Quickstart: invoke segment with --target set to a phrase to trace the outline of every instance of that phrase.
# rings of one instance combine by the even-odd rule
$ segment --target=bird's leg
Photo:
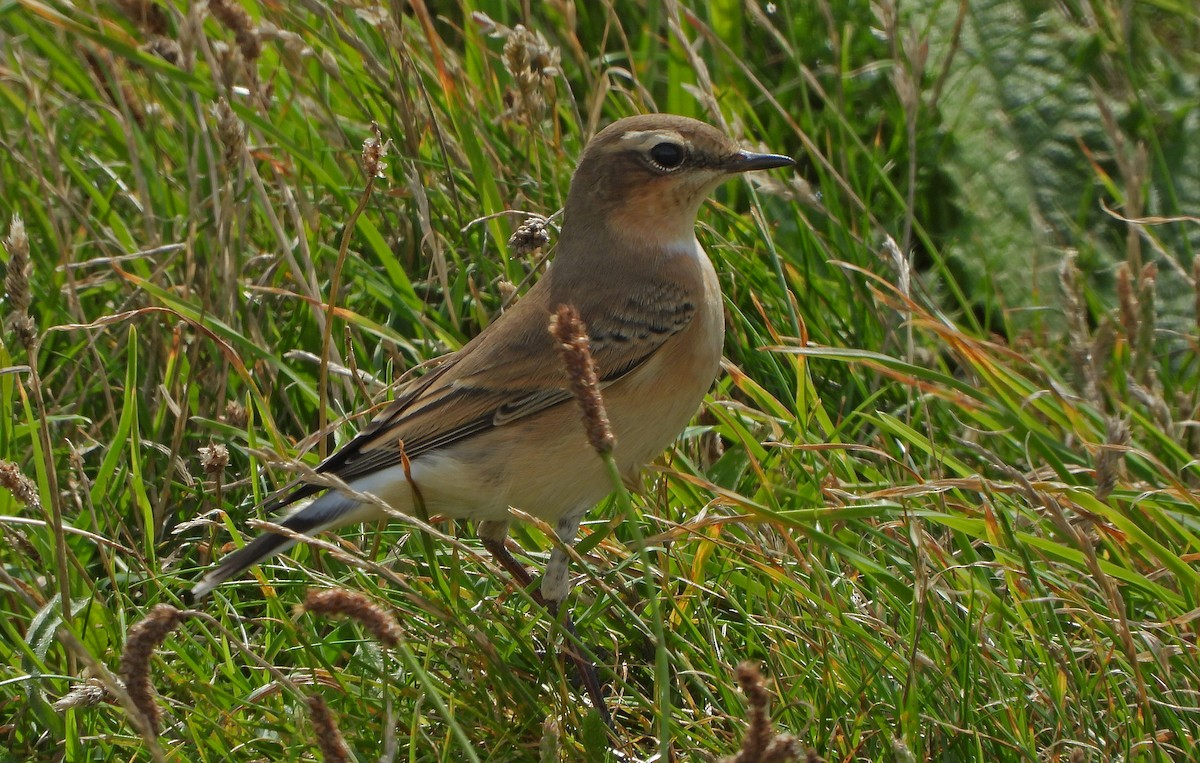
[[[534,579],[530,571],[509,552],[506,545],[508,522],[485,520],[478,523],[477,531],[482,543],[492,556],[496,562],[510,574],[522,588],[529,589]],[[535,601],[544,606],[546,602],[539,591],[530,591]]]
[[[569,557],[563,549],[556,547],[552,551],[540,588],[530,592],[535,601],[546,608],[554,618],[558,616],[569,589]],[[533,580],[532,574],[506,548],[508,522],[481,521],[477,531],[484,546],[498,563],[524,588],[528,589]],[[579,640],[569,612],[563,612],[563,628],[569,633],[568,655],[575,665],[586,692],[608,727],[613,729],[613,722],[605,701],[595,666],[576,649],[574,644]],[[563,518],[556,529],[563,543],[573,543],[583,514],[579,512],[576,516]]]
[[[562,613],[562,625],[569,635],[568,654],[574,663],[587,693],[602,719],[611,730],[614,726],[594,664],[575,647],[579,640],[569,610]],[[570,557],[561,545],[552,549],[539,591],[549,612],[557,618],[569,592],[569,569]],[[556,529],[560,542],[567,545],[574,543],[584,511],[570,512],[560,519]]]

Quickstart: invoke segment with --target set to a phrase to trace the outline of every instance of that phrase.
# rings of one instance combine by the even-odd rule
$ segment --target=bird
[[[393,401],[354,437],[315,468],[316,473],[338,478],[359,496],[303,480],[288,485],[262,506],[265,512],[300,506],[280,521],[294,535],[264,533],[225,557],[190,589],[193,601],[292,545],[296,534],[311,534],[386,517],[378,502],[359,500],[367,493],[405,514],[473,520],[484,547],[527,588],[534,578],[505,546],[513,507],[551,524],[564,544],[573,543],[586,512],[614,491],[610,473],[589,443],[548,323],[559,305],[572,305],[584,324],[615,443],[611,452],[623,478],[632,482],[644,466],[665,451],[693,418],[719,372],[725,331],[723,300],[717,273],[695,234],[698,208],[718,185],[735,174],[795,165],[789,156],[745,150],[720,130],[699,120],[668,114],[646,114],[616,120],[588,141],[572,176],[552,263],[528,292],[441,364],[395,391]],[[552,549],[537,594],[555,614],[569,593],[569,554],[558,544]]]

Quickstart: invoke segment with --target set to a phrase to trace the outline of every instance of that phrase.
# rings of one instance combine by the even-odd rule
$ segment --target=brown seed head
[[[391,144],[390,140],[384,142],[379,126],[372,122],[372,136],[363,143],[362,157],[365,173],[370,178],[383,178],[387,165],[383,160]]]
[[[1119,263],[1117,274],[1117,291],[1121,322],[1125,329],[1127,340],[1131,343],[1135,341],[1138,333],[1138,319],[1140,310],[1138,305],[1132,278],[1132,273],[1127,263]]]
[[[557,341],[559,354],[568,374],[571,390],[583,412],[584,425],[589,443],[599,454],[611,453],[615,445],[615,441],[601,395],[594,363],[590,353],[587,330],[574,307],[569,305],[559,305],[550,322],[550,330]]]
[[[149,35],[160,36],[167,34],[169,28],[167,16],[162,7],[150,0],[115,0],[115,4],[121,12],[125,15],[141,30]]]
[[[202,467],[205,473],[209,475],[218,475],[222,473],[228,465],[229,461],[229,453],[227,447],[222,444],[210,444],[212,445],[200,447],[199,452]]]
[[[53,703],[52,708],[58,712],[64,712],[69,709],[92,707],[105,701],[114,702],[115,698],[109,693],[101,681],[95,678],[89,678],[85,682],[77,684],[65,695]]]
[[[761,673],[753,663],[747,661],[738,665],[735,675],[748,701],[748,728],[740,751],[735,755],[723,759],[721,763],[785,763],[799,760],[804,750],[796,738],[788,734],[777,735],[772,728],[767,708],[769,697]],[[814,751],[809,751],[809,760],[819,760]]]
[[[256,31],[249,15],[235,0],[209,0],[209,10],[213,17],[220,23],[234,33],[236,42],[247,64],[253,64],[261,53],[261,45]]]
[[[504,47],[503,58],[505,67],[513,79],[515,87],[505,94],[510,107],[507,114],[527,124],[531,124],[541,118],[546,109],[546,93],[552,90],[554,78],[558,75],[560,56],[558,49],[550,46],[540,32],[533,32],[518,24],[509,34]]]
[[[248,422],[248,412],[245,406],[237,400],[230,400],[225,403],[224,416],[225,421],[232,426],[240,429],[245,428]]]
[[[343,589],[330,589],[321,591],[309,590],[302,608],[309,612],[327,616],[345,616],[356,620],[365,627],[377,641],[389,647],[397,646],[403,636],[402,631],[395,619],[375,603],[361,594]]]
[[[545,218],[530,216],[513,233],[508,241],[509,246],[517,255],[525,255],[538,251],[549,243],[550,239]]]
[[[5,286],[11,308],[15,312],[27,312],[31,303],[29,287],[30,268],[28,239],[22,218],[14,213],[11,221],[9,233],[4,242],[9,257],[9,261],[5,275]]]
[[[310,695],[307,701],[310,717],[313,724],[317,743],[324,759],[328,763],[348,763],[350,756],[349,750],[341,734],[334,716],[321,696],[317,695]]]
[[[5,286],[10,307],[9,324],[19,343],[28,350],[31,346],[36,335],[36,327],[29,313],[32,300],[29,280],[31,272],[28,240],[23,220],[15,213],[11,220],[9,235],[4,239],[4,245],[9,255],[9,260],[5,274]]]
[[[142,46],[142,49],[174,65],[178,65],[182,59],[182,51],[180,43],[178,41],[165,37],[154,37]]]
[[[1157,296],[1156,292],[1157,272],[1157,263],[1149,262],[1144,266],[1139,275],[1138,282],[1138,301],[1141,311],[1139,323],[1141,331],[1136,339],[1137,349],[1145,363],[1149,364],[1154,355],[1154,344],[1157,321]]]
[[[1130,437],[1129,420],[1118,416],[1111,416],[1107,423],[1105,444],[1100,447],[1095,463],[1096,486],[1095,491],[1096,498],[1102,501],[1107,499],[1117,484],[1121,467]]]
[[[154,694],[150,676],[150,659],[168,635],[182,623],[185,617],[183,612],[168,604],[158,604],[146,618],[136,624],[129,630],[121,662],[120,674],[130,698],[146,719],[151,733],[157,735],[159,728],[160,712],[154,700]]]
[[[226,99],[222,97],[218,101],[214,109],[217,122],[217,132],[220,142],[224,149],[223,160],[223,167],[227,172],[238,168],[242,159],[245,142],[243,126]]]
[[[37,510],[41,507],[39,494],[35,483],[22,473],[17,464],[6,460],[0,460],[0,486],[8,490],[19,503],[31,509]]]

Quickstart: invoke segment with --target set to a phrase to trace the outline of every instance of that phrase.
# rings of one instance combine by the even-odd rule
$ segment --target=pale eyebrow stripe
[[[654,144],[664,140],[677,142],[681,145],[690,148],[690,142],[684,139],[682,135],[675,131],[659,131],[630,131],[623,134],[620,140],[632,144],[632,148],[648,148]]]

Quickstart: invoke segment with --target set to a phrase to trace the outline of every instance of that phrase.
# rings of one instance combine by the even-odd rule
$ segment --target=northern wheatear
[[[614,489],[599,456],[591,450],[548,324],[559,304],[574,305],[588,329],[591,348],[616,443],[613,454],[624,476],[632,478],[676,438],[696,412],[719,370],[724,334],[723,307],[717,276],[694,231],[699,205],[730,174],[794,165],[790,157],[744,151],[717,129],[686,117],[646,115],[619,120],[596,135],[585,148],[571,183],[554,263],[524,297],[442,364],[399,390],[393,403],[358,435],[315,469],[337,477],[354,490],[376,496],[401,513],[416,514],[418,501],[428,514],[475,520],[485,546],[526,584],[530,577],[504,548],[511,506],[554,524],[562,541],[572,543],[585,512]],[[282,521],[283,527],[306,534],[385,517],[379,506],[330,489]],[[281,535],[265,534],[228,556],[191,589],[196,598],[295,542]],[[557,546],[552,552],[540,589],[543,600],[555,611],[568,593],[568,555]],[[321,486],[300,483],[282,491],[267,507],[279,509],[323,491]],[[401,452],[410,462],[406,475]]]

